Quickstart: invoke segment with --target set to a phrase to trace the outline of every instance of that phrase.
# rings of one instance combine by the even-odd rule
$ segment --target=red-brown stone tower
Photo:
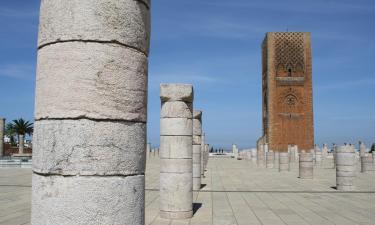
[[[298,32],[268,32],[262,44],[263,66],[262,72],[263,122],[263,142],[268,142],[270,150],[279,151],[287,151],[289,144],[294,145],[298,145],[298,150],[308,150],[313,149],[314,141],[313,114],[312,79],[311,48],[310,33]]]

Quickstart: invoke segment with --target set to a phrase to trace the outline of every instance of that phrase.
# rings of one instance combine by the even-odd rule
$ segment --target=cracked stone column
[[[0,118],[0,157],[4,156],[4,140],[5,124],[5,118]]]
[[[193,163],[192,159],[193,155],[193,89],[192,85],[184,84],[162,84],[160,88],[160,96],[162,104],[161,108],[160,129],[160,217],[168,219],[180,219],[191,218],[193,214],[192,208],[193,206]],[[198,163],[200,167],[200,156]]]
[[[193,113],[193,190],[200,190],[201,186],[201,150],[202,122],[202,111],[196,110],[194,110]]]
[[[300,153],[299,158],[299,178],[304,179],[313,179],[313,155],[310,153]]]
[[[147,117],[147,83],[148,57],[150,34],[150,0],[71,0],[67,1],[55,0],[41,0],[40,20],[38,41],[34,137],[33,150],[32,205],[31,224],[113,224],[144,225],[144,220],[146,127]]]
[[[346,145],[344,146],[338,147],[336,153],[336,184],[337,190],[344,191],[351,191],[355,189],[354,183],[355,173],[356,168],[355,165],[355,154],[354,147],[352,146]]]

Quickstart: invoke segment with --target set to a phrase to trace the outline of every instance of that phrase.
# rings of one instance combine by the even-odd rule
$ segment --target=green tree
[[[23,153],[24,145],[24,138],[26,134],[31,135],[33,132],[33,123],[23,120],[25,119],[20,118],[20,119],[12,121],[12,127],[14,131],[18,136],[19,148],[19,154],[21,154]]]
[[[5,135],[9,137],[10,139],[11,145],[15,145],[15,140],[14,135],[15,137],[16,133],[15,131],[12,123],[7,123],[5,129]]]
[[[370,151],[370,153],[374,153],[375,151],[375,143],[373,144],[372,145]]]

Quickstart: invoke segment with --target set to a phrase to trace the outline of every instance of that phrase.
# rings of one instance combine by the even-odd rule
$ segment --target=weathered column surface
[[[279,172],[289,171],[290,170],[289,153],[287,152],[280,152],[279,155]]]
[[[5,118],[0,118],[0,156],[1,158],[4,154],[4,140],[5,124]]]
[[[24,152],[24,145],[25,139],[24,141],[25,136],[20,134],[19,136],[18,134],[18,140],[19,150],[18,154],[23,154]]]
[[[367,154],[369,155],[361,156],[361,172],[364,173],[374,172],[375,168],[374,166],[374,162],[373,155],[371,154]]]
[[[299,158],[299,178],[304,179],[313,179],[313,155],[310,153],[300,153]]]
[[[360,157],[361,157],[366,155],[366,145],[363,143],[365,142],[359,141],[359,145]]]
[[[265,162],[265,160],[264,145],[262,144],[260,144],[257,149],[257,165],[261,167],[264,166]]]
[[[274,153],[273,151],[270,151],[266,152],[266,168],[274,168]]]
[[[202,122],[202,111],[196,110],[194,110],[193,113],[193,190],[200,190],[201,186],[201,150]]]
[[[33,152],[32,205],[31,224],[37,225],[44,224],[123,224],[140,225],[144,224],[144,196],[145,182],[144,178],[145,164],[147,104],[147,75],[150,26],[150,0],[107,0],[103,1],[89,0],[42,0],[40,10],[40,21],[38,41],[34,137]]]
[[[160,129],[160,217],[168,219],[182,219],[192,217],[193,195],[192,191],[193,187],[193,161],[192,163],[193,150],[193,89],[192,85],[176,84],[162,84],[160,90],[160,95],[162,104],[161,108]]]
[[[337,190],[344,191],[351,191],[355,189],[354,183],[355,173],[355,152],[353,147],[351,146],[346,145],[344,146],[338,147],[336,151],[336,186]]]
[[[251,149],[251,158],[253,162],[256,162],[257,160],[257,149]]]

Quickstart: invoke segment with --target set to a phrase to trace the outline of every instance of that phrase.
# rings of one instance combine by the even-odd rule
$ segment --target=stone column
[[[33,155],[32,205],[31,224],[35,225],[46,224],[111,224],[144,225],[144,219],[146,126],[147,118],[147,88],[148,52],[150,36],[150,2],[146,0],[107,0],[103,1],[89,0],[47,0],[41,1],[38,42],[38,57],[37,66]]]
[[[194,110],[193,113],[193,190],[200,190],[201,186],[201,146],[202,126],[202,111]]]
[[[355,171],[355,152],[353,147],[346,145],[338,148],[337,147],[336,156],[336,186],[337,190],[344,191],[351,191],[355,189],[354,183]]]
[[[367,154],[369,155],[361,156],[361,172],[364,173],[370,173],[374,172],[375,168],[374,166],[374,162],[372,154]]]
[[[274,152],[272,151],[268,151],[266,154],[266,168],[274,168]]]
[[[366,145],[363,143],[365,142],[359,141],[359,147],[360,157],[361,157],[366,155]]]
[[[161,84],[160,95],[162,104],[161,108],[160,131],[160,147],[161,151],[160,158],[160,217],[168,219],[178,219],[191,218],[193,214],[192,208],[193,204],[193,162],[192,160],[193,154],[193,85],[181,84]]]
[[[316,151],[315,154],[315,165],[317,166],[321,166],[322,160],[322,152],[320,151]]]
[[[279,172],[288,171],[290,170],[289,153],[287,152],[280,152],[279,155]]]
[[[20,155],[24,153],[24,135],[20,134],[19,136],[18,134],[18,138],[19,150],[18,154],[20,154]]]
[[[204,171],[206,171],[208,161],[209,157],[209,144],[205,144],[205,153],[204,157],[205,155],[204,160]]]
[[[257,165],[260,166],[264,166],[265,162],[264,163],[265,158],[264,151],[264,145],[262,144],[260,144],[257,150]]]
[[[0,118],[0,157],[4,156],[4,140],[5,124],[5,118]]]
[[[301,153],[299,156],[299,178],[304,179],[313,179],[313,157],[311,153]]]
[[[275,153],[274,151],[274,168],[278,169],[279,168],[279,164],[280,152],[276,151]]]
[[[202,133],[201,140],[201,162],[200,160],[201,164],[201,177],[204,177],[204,164],[205,150],[206,146],[205,145],[205,135],[206,134]]]
[[[322,153],[323,160],[325,160],[327,158],[328,154],[328,148],[327,144],[323,144]]]
[[[252,162],[256,162],[257,160],[257,149],[251,149],[251,156]]]

